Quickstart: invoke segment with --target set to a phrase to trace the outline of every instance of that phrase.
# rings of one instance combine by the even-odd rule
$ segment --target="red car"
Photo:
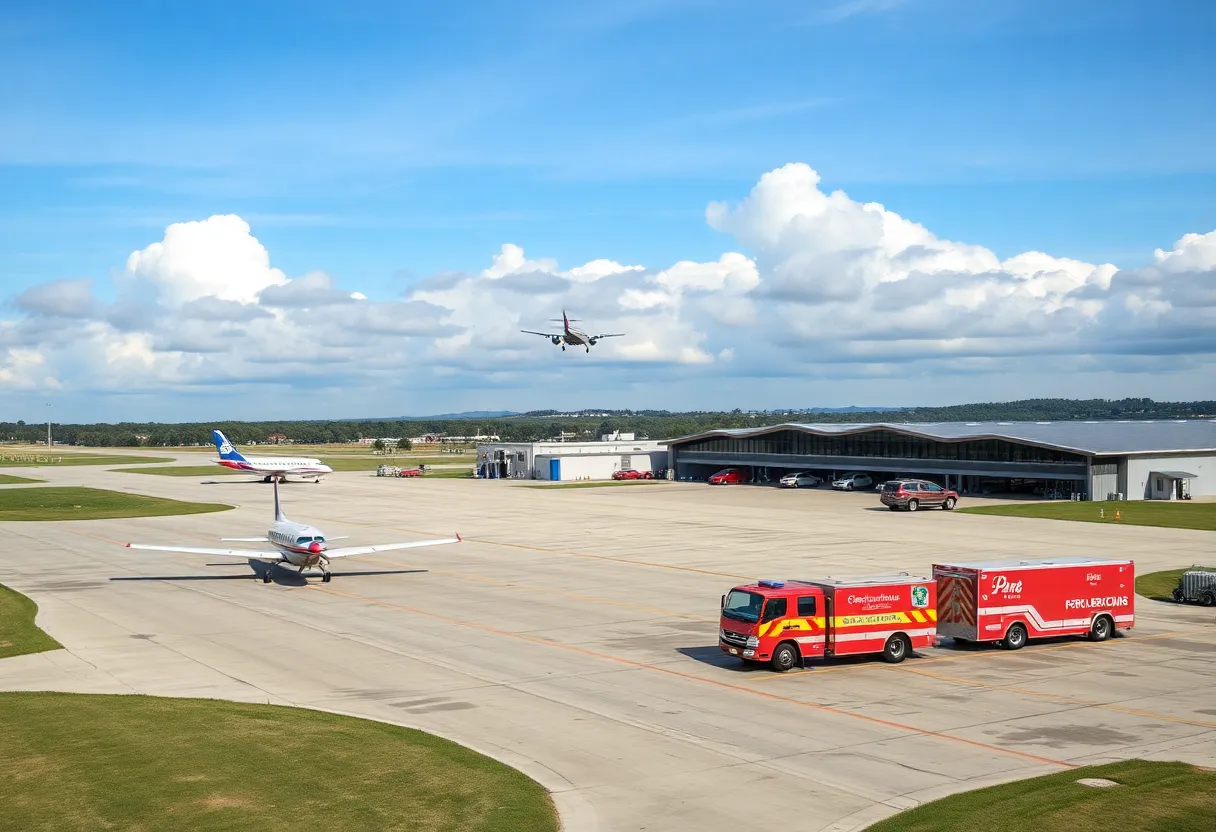
[[[901,509],[915,511],[922,506],[939,506],[946,510],[952,510],[958,502],[959,496],[957,492],[946,489],[934,483],[921,480],[901,480],[887,481],[882,487],[880,501],[893,511]]]
[[[614,472],[611,479],[615,480],[653,479],[653,475],[651,471],[642,472],[632,469],[626,469]]]
[[[734,468],[728,468],[720,471],[709,477],[708,483],[713,485],[734,484],[744,484],[750,482],[750,476],[745,470]]]

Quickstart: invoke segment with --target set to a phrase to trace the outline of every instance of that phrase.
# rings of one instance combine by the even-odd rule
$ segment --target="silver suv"
[[[864,474],[854,473],[845,476],[832,482],[832,489],[850,491],[868,488],[872,487],[874,483],[873,479],[868,475]]]

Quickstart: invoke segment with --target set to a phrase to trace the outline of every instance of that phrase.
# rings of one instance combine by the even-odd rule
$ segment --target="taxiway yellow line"
[[[496,635],[559,649],[639,669],[646,670],[694,682],[786,704],[852,719],[908,733],[962,744],[1039,763],[1072,769],[1074,764],[944,733],[854,712],[822,704],[800,700],[753,688],[694,675],[680,671],[559,642],[546,638],[515,632],[439,614],[409,606],[362,596],[314,584],[307,587],[311,590],[366,603]]]

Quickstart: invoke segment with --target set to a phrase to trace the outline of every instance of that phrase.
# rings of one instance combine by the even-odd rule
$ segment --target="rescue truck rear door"
[[[934,577],[937,583],[937,635],[974,641],[978,639],[979,624],[978,605],[978,571],[966,569],[952,569],[934,566]]]

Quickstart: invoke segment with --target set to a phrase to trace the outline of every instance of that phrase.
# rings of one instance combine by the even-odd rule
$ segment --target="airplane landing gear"
[[[330,572],[327,571],[323,573],[322,583],[330,583],[332,576]]]
[[[561,350],[564,351],[566,350],[566,348],[563,344],[563,346],[561,346]]]
[[[265,483],[271,483],[272,481],[272,476],[268,475],[267,474],[262,481]]]
[[[263,572],[261,579],[263,583],[267,584],[271,582],[272,578],[271,571],[274,567],[269,567]]]

